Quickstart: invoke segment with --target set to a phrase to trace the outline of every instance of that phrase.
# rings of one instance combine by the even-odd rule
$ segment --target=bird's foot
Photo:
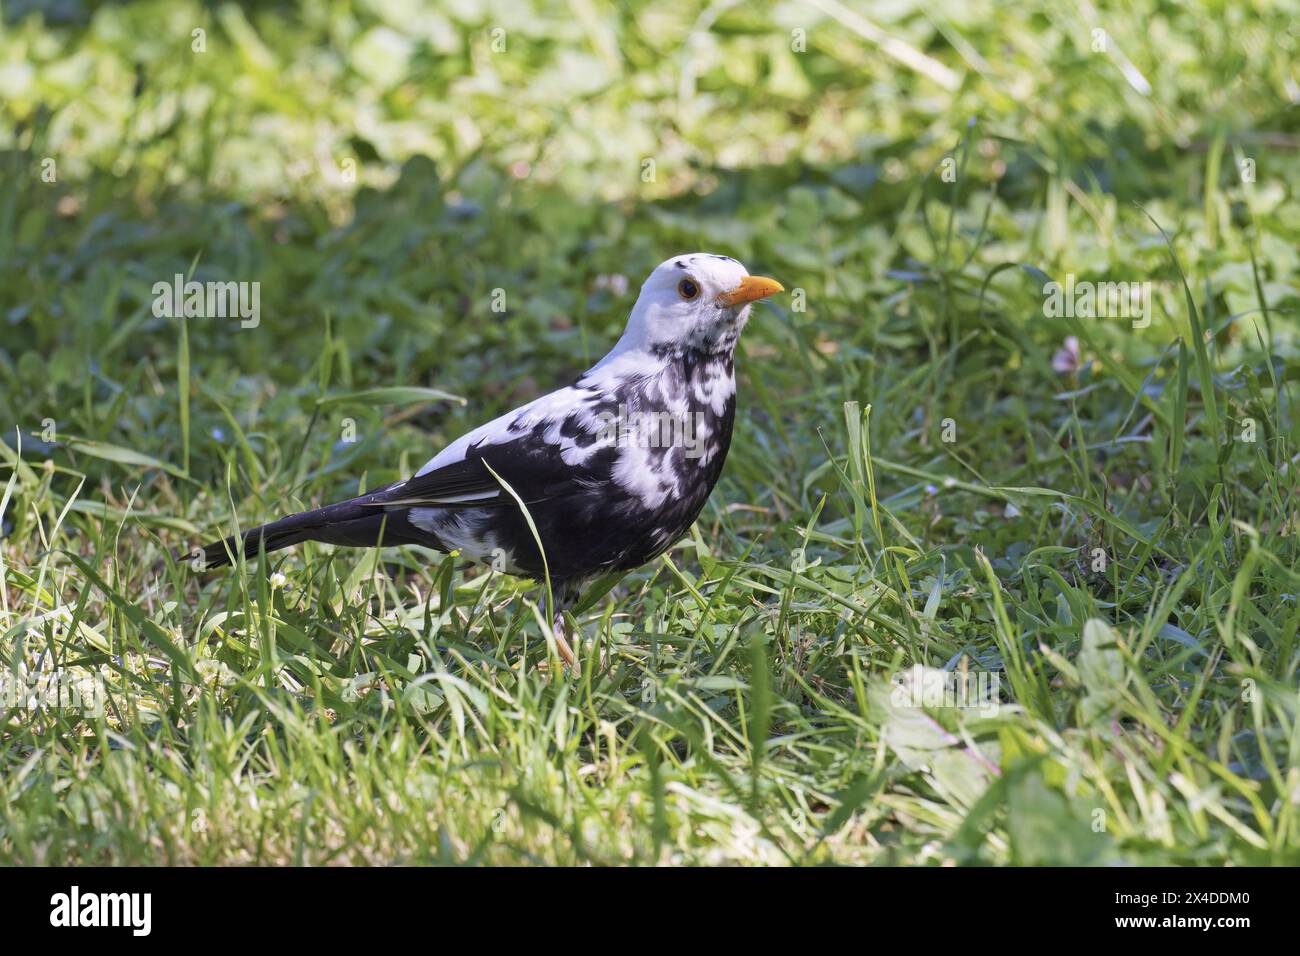
[[[566,666],[576,674],[578,673],[578,661],[573,646],[578,643],[563,612],[559,611],[555,614],[553,622],[553,634],[558,651]]]

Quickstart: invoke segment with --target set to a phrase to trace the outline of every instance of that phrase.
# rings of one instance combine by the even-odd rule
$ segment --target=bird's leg
[[[576,635],[570,626],[565,612],[576,605],[580,590],[571,582],[563,582],[554,588],[554,597],[555,603],[553,623],[553,634],[559,652],[568,667],[577,672],[578,662],[574,647],[579,644],[580,635]]]
[[[569,640],[572,634],[563,610],[557,609],[554,616],[553,625],[553,635],[560,655],[567,666],[576,670],[577,664],[577,659]]]

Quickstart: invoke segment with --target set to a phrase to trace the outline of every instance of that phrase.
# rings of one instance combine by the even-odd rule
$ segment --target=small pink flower
[[[1074,336],[1068,336],[1064,341],[1064,346],[1053,354],[1052,361],[1052,367],[1055,372],[1062,375],[1076,373],[1081,366],[1081,352],[1078,338]]]

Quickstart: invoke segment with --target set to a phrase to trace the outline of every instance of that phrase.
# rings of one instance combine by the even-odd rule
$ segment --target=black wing
[[[611,446],[597,450],[580,465],[570,465],[563,460],[560,445],[546,441],[543,437],[545,429],[539,426],[509,441],[471,446],[465,458],[380,490],[362,503],[378,507],[416,507],[469,508],[518,507],[515,498],[501,486],[503,480],[528,505],[586,492],[610,480],[617,449]],[[595,440],[594,436],[580,434],[579,439]]]

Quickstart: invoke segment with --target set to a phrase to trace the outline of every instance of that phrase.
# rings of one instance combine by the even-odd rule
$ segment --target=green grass
[[[540,3],[459,3],[439,14],[417,5],[276,4],[252,11],[160,2],[111,5],[60,20],[5,2],[0,47],[0,650],[8,690],[37,682],[41,700],[0,698],[0,861],[23,863],[1013,863],[1300,864],[1300,519],[1297,515],[1300,217],[1295,14],[1252,5],[1099,4],[1095,22],[1056,3],[873,6],[876,24],[954,72],[955,89],[883,53],[836,4]],[[614,341],[645,272],[668,255],[699,248],[733,255],[792,290],[757,311],[740,347],[738,428],[722,481],[689,538],[582,611],[581,673],[565,673],[546,639],[544,590],[417,548],[361,552],[306,545],[232,572],[198,576],[172,556],[203,540],[407,475],[466,429],[570,379]],[[152,284],[175,276],[261,282],[261,323],[154,317]],[[1047,315],[1044,282],[1151,282],[1151,324]],[[907,705],[889,682],[917,665],[998,676],[1004,703],[994,711]],[[1152,93],[1090,43],[1100,22]],[[100,682],[102,714],[55,694]]]

